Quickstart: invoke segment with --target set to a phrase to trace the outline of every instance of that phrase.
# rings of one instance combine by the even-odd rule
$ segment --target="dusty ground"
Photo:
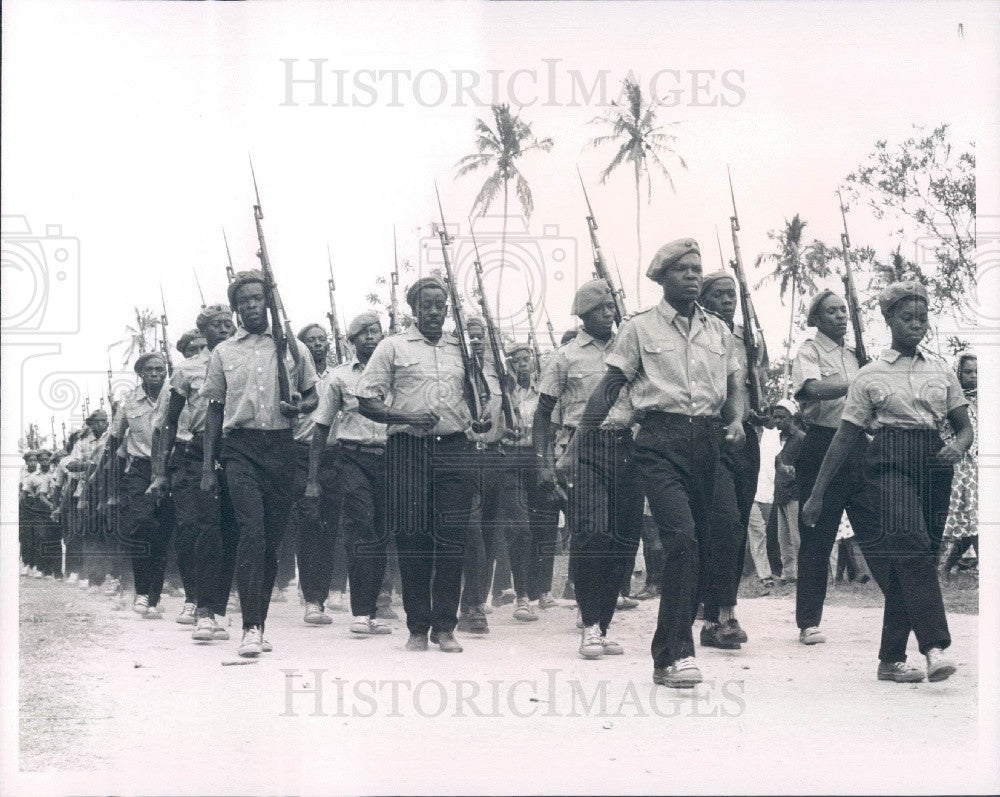
[[[975,762],[977,737],[977,615],[950,614],[958,673],[942,684],[897,685],[874,680],[880,611],[869,606],[841,605],[845,590],[835,590],[824,618],[829,643],[808,649],[797,644],[792,602],[785,596],[741,600],[741,618],[752,639],[741,652],[697,651],[707,682],[691,694],[652,686],[648,646],[656,608],[649,603],[619,615],[612,629],[627,655],[590,662],[578,659],[572,609],[552,609],[533,625],[514,624],[508,607],[493,611],[488,637],[463,636],[464,654],[406,653],[403,620],[387,638],[351,638],[346,614],[335,614],[333,626],[305,627],[298,602],[274,605],[267,635],[276,649],[253,664],[234,667],[238,620],[231,641],[197,647],[189,638],[190,629],[173,622],[182,601],[168,598],[166,620],[151,622],[59,583],[21,579],[21,770],[87,770],[68,787],[46,775],[27,776],[17,792],[154,793],[560,792],[769,791],[971,791],[988,787]]]

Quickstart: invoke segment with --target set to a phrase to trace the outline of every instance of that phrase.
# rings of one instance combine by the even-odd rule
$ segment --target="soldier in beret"
[[[857,374],[860,366],[853,349],[846,346],[845,340],[849,321],[848,309],[844,300],[833,291],[823,290],[811,299],[807,314],[807,325],[816,329],[814,336],[802,343],[793,360],[791,372],[793,396],[799,404],[807,429],[796,464],[796,487],[800,508],[810,495],[821,465],[840,423],[849,384]],[[826,642],[826,636],[820,628],[827,587],[829,560],[845,509],[852,526],[864,534],[868,517],[861,501],[868,487],[864,467],[868,440],[858,439],[849,455],[850,467],[842,468],[829,485],[822,515],[812,527],[799,524],[800,542],[797,566],[796,599],[796,618],[801,643],[811,645]]]
[[[548,363],[540,381],[538,405],[531,430],[537,457],[542,462],[538,485],[552,495],[556,482],[553,466],[554,444],[550,430],[552,412],[558,402],[562,413],[562,435],[568,447],[563,459],[576,465],[568,479],[567,525],[571,531],[570,572],[581,617],[582,630],[579,654],[588,660],[623,653],[622,647],[607,636],[622,584],[631,574],[640,534],[643,500],[633,469],[631,426],[634,412],[626,389],[581,443],[577,430],[588,400],[606,372],[605,358],[612,345],[615,305],[607,281],[596,279],[581,285],[574,298],[572,311],[584,324],[574,339],[560,347]]]
[[[692,687],[703,679],[695,663],[692,630],[698,602],[699,559],[708,544],[710,515],[720,443],[738,448],[744,441],[744,391],[735,340],[724,322],[697,304],[703,278],[699,246],[693,239],[680,239],[661,246],[650,265],[646,275],[663,287],[663,298],[656,307],[637,314],[623,324],[607,356],[607,372],[589,399],[577,435],[597,430],[624,386],[630,385],[632,403],[642,415],[641,426],[635,440],[635,466],[664,545],[663,582],[657,626],[652,643],[654,682],[673,687]],[[718,434],[719,425],[725,425],[724,437]]]
[[[186,332],[180,336],[176,344],[176,349],[183,355],[185,359],[191,359],[204,350],[207,344],[205,336],[196,328]]]
[[[306,498],[320,503],[321,529],[302,538],[310,548],[308,554],[300,542],[300,572],[302,591],[308,606],[322,607],[329,592],[334,562],[334,546],[339,530],[343,530],[351,589],[352,633],[364,635],[389,634],[392,628],[376,619],[378,597],[386,569],[389,537],[386,522],[385,450],[386,427],[361,415],[358,408],[357,387],[364,369],[383,336],[381,321],[375,312],[364,312],[351,320],[345,335],[356,353],[349,361],[332,368],[328,382],[324,385],[312,418],[314,425],[311,442]],[[312,563],[302,568],[302,561]]]
[[[945,653],[951,641],[936,568],[949,500],[953,466],[962,459],[974,440],[967,402],[955,373],[942,361],[928,358],[917,348],[929,329],[927,292],[917,281],[890,284],[878,301],[892,338],[892,345],[860,370],[850,383],[839,423],[802,510],[802,525],[813,528],[825,511],[825,497],[837,473],[850,462],[853,452],[865,443],[865,429],[875,430],[867,455],[866,469],[874,478],[868,479],[857,502],[866,521],[861,527],[851,523],[873,576],[883,591],[885,602],[877,679],[905,683],[923,681],[925,670],[907,662],[906,649],[911,630],[916,636],[919,649],[926,659],[926,676],[929,681],[943,681],[957,670]],[[939,432],[948,422],[956,436],[944,444]]]
[[[216,455],[222,463],[239,531],[239,540],[236,555],[236,577],[243,621],[243,632],[238,655],[252,658],[272,649],[263,634],[277,569],[277,554],[293,499],[295,448],[292,431],[296,419],[316,408],[316,376],[312,356],[296,338],[287,341],[288,348],[297,347],[297,359],[287,350],[281,364],[271,326],[279,319],[269,319],[267,288],[261,270],[237,272],[226,293],[240,320],[234,336],[217,344],[209,359],[207,375],[200,394],[208,400],[201,488],[207,493],[219,495]],[[279,378],[279,367],[288,374],[289,402],[282,399]]]
[[[122,399],[112,421],[101,462],[105,469],[124,439],[126,458],[122,481],[125,540],[130,551],[135,589],[134,611],[147,619],[158,619],[163,615],[160,603],[173,518],[172,500],[167,496],[155,497],[146,493],[152,482],[152,449],[155,408],[166,377],[166,363],[159,351],[140,355],[133,368],[140,378],[140,384]]]
[[[710,536],[707,549],[701,557],[701,601],[704,605],[704,624],[700,634],[700,645],[726,649],[739,649],[748,638],[735,616],[738,589],[746,553],[748,528],[757,487],[760,458],[757,429],[751,422],[749,405],[744,418],[745,445],[736,451],[722,445],[716,471],[711,513]],[[744,374],[748,379],[746,355],[743,339],[746,330],[734,321],[737,304],[737,288],[734,276],[720,270],[704,276],[699,302],[705,309],[718,315],[732,332],[736,341],[736,353]]]
[[[444,653],[463,651],[455,637],[466,536],[474,491],[471,444],[465,433],[473,423],[464,398],[464,366],[457,338],[442,332],[448,312],[448,292],[439,278],[431,276],[416,280],[405,295],[415,320],[405,331],[382,340],[375,349],[356,387],[360,413],[372,421],[388,425],[386,464],[389,526],[396,538],[402,581],[404,606],[410,637],[405,648],[411,651],[428,650],[428,631]]]
[[[229,633],[216,618],[224,617],[233,579],[238,533],[225,474],[219,469],[219,495],[205,494],[200,488],[203,463],[208,400],[199,393],[206,379],[209,357],[218,344],[231,337],[235,330],[231,308],[224,304],[213,304],[202,309],[197,318],[198,336],[206,342],[205,348],[177,365],[171,377],[166,406],[159,423],[157,454],[153,459],[154,478],[148,492],[158,498],[167,490],[167,461],[173,448],[178,465],[170,484],[177,511],[177,541],[178,563],[184,581],[185,603],[177,622],[194,626],[191,639],[200,642],[229,639]]]

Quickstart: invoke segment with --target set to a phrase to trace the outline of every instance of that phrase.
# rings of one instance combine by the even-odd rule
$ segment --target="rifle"
[[[595,277],[605,280],[610,288],[615,307],[615,322],[618,327],[622,324],[623,319],[627,317],[627,312],[624,301],[624,292],[623,288],[616,289],[612,280],[596,234],[598,227],[579,168],[577,168],[579,178],[587,206],[587,214],[586,218],[594,256],[594,271]]]
[[[146,343],[142,317],[138,307],[134,307],[137,323],[137,330],[139,338],[138,341],[138,346],[140,355],[146,353]]]
[[[108,359],[107,382],[107,394],[109,409],[113,412],[114,403],[113,380],[113,375],[111,359],[109,354]]]
[[[724,272],[726,264],[725,259],[723,253],[719,231],[717,225],[715,225],[716,235],[720,258],[720,262],[722,266],[722,269]]]
[[[399,333],[398,322],[397,288],[399,280],[399,269],[396,230],[394,225],[393,229],[394,249],[394,266],[390,276],[390,293],[389,316],[389,334],[391,335]]]
[[[534,354],[536,363],[536,376],[540,375],[541,365],[541,353],[540,348],[535,331],[535,324],[533,315],[534,309],[533,304],[529,298],[526,303],[526,310],[528,318],[529,326],[528,334],[529,342]]]
[[[471,350],[457,286],[447,249],[453,238],[448,234],[438,187],[435,182],[435,187],[441,220],[441,224],[437,231],[441,246],[448,290],[455,328],[455,334],[459,346],[463,369],[464,396],[474,425],[480,423],[487,403],[490,397],[490,390],[478,361]]]
[[[205,310],[206,304],[204,296],[196,270],[192,269],[194,276],[199,295],[201,308]]]
[[[55,418],[54,415],[50,416],[51,432],[51,447],[54,452],[56,449]]]
[[[740,293],[740,301],[743,323],[743,343],[747,359],[747,383],[750,407],[757,414],[761,413],[765,396],[760,371],[767,366],[768,357],[761,327],[753,306],[744,268],[738,237],[740,226],[731,175],[727,165],[733,210],[733,214],[730,218],[734,253],[734,258],[730,263],[735,273]]]
[[[841,238],[845,268],[843,279],[845,294],[852,326],[855,345],[855,354],[860,367],[866,365],[869,361],[863,339],[863,329],[860,304],[853,275],[850,252],[851,245],[846,220],[846,211],[840,190],[838,188],[838,196],[844,229]]]
[[[328,283],[328,292],[330,308],[327,314],[332,334],[337,364],[341,364],[345,362],[347,358],[346,342],[343,338],[338,320],[335,301],[335,293],[336,289],[332,265],[332,258],[329,246],[327,244],[329,274]]]
[[[173,369],[167,332],[167,325],[168,323],[164,297],[162,289],[162,284],[160,284],[161,302],[161,306],[162,312],[159,320],[161,329],[161,339],[160,343],[161,351],[165,359],[168,376],[172,374]]]
[[[228,242],[224,228],[222,230],[227,256],[227,260],[226,273],[228,282],[231,283],[235,280],[235,272],[228,243]]]
[[[275,345],[277,359],[279,394],[281,401],[291,403],[290,375],[285,362],[285,353],[290,351],[295,367],[300,365],[300,355],[290,323],[280,298],[267,250],[262,224],[263,214],[257,185],[251,158],[250,166],[256,201],[253,207],[253,212],[259,245],[258,257],[260,261],[265,281],[265,297],[272,324],[272,335]]]
[[[556,340],[554,328],[549,315],[547,309],[543,308],[543,312],[545,313],[547,328],[553,350],[558,349],[558,344]]]
[[[510,396],[510,386],[513,380],[505,368],[506,356],[497,328],[494,323],[485,292],[483,280],[483,271],[477,244],[474,233],[472,219],[470,215],[470,234],[474,248],[475,256],[473,263],[477,286],[477,291],[491,351],[500,385],[501,406],[507,428],[512,430],[522,428],[520,413],[515,407]],[[515,414],[517,418],[517,423],[515,427]]]
[[[66,426],[65,421],[61,421],[61,429],[63,449],[65,450],[68,444],[68,439],[66,433]]]

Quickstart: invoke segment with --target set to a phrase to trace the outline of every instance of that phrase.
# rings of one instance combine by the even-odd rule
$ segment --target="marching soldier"
[[[530,603],[536,601],[540,609],[554,608],[557,604],[551,593],[555,551],[557,543],[560,502],[556,496],[539,488],[538,480],[539,460],[535,455],[531,434],[532,423],[540,395],[535,377],[536,367],[534,352],[529,344],[519,344],[510,349],[508,355],[516,382],[512,398],[522,423],[521,435],[509,452],[515,472],[518,476],[518,499],[526,511],[528,522],[517,527],[510,558],[517,601],[513,616],[515,620],[526,622],[538,619]]]
[[[85,420],[85,425],[74,442],[71,453],[67,458],[66,469],[70,477],[62,492],[60,503],[60,513],[65,512],[68,518],[68,533],[71,538],[78,541],[74,547],[78,546],[79,554],[80,576],[77,583],[81,589],[97,588],[101,577],[101,554],[103,543],[87,521],[87,513],[79,507],[89,486],[89,479],[96,469],[97,460],[104,452],[101,442],[106,439],[109,432],[107,413],[101,408],[91,413]]]
[[[816,328],[815,336],[801,345],[792,363],[792,392],[799,404],[807,429],[796,464],[796,481],[800,508],[804,505],[813,489],[820,467],[840,423],[849,384],[859,371],[859,364],[853,350],[845,346],[849,310],[844,300],[827,289],[816,295],[810,302],[806,325]],[[846,466],[839,469],[826,489],[822,513],[813,526],[799,524],[800,538],[796,592],[796,618],[801,643],[811,645],[826,642],[826,637],[820,628],[828,580],[829,560],[845,509],[852,526],[863,538],[868,520],[862,499],[868,486],[864,468],[868,441],[862,436],[854,439],[854,447],[849,453]]]
[[[702,569],[700,580],[705,623],[700,634],[700,645],[725,649],[739,649],[748,638],[735,616],[735,605],[746,552],[748,526],[752,504],[757,487],[760,454],[756,428],[751,424],[747,407],[744,428],[746,443],[736,452],[722,445],[715,475],[708,546],[700,560]],[[748,332],[740,325],[733,325],[737,303],[737,290],[735,278],[724,271],[716,271],[704,277],[699,301],[704,308],[720,317],[737,338],[736,353],[744,375],[748,366],[742,336]]]
[[[609,369],[589,401],[577,434],[592,434],[608,414],[622,387],[630,384],[632,404],[643,416],[635,444],[635,466],[664,544],[664,568],[658,620],[651,647],[654,664],[653,682],[673,687],[691,687],[703,680],[694,660],[692,629],[697,608],[699,559],[709,540],[710,511],[720,444],[718,425],[725,424],[724,444],[737,447],[743,444],[743,389],[734,337],[721,320],[696,304],[701,288],[701,257],[696,241],[681,238],[659,248],[646,274],[663,287],[663,299],[656,307],[639,313],[624,323],[606,358]]]
[[[826,512],[825,496],[839,470],[852,462],[853,453],[866,442],[865,428],[876,430],[868,451],[866,480],[859,503],[865,522],[860,528],[850,519],[872,573],[883,592],[885,601],[877,679],[908,683],[923,681],[925,671],[906,662],[906,646],[912,630],[927,661],[927,680],[943,681],[956,671],[955,665],[944,653],[951,641],[936,568],[939,548],[947,513],[953,468],[973,443],[973,434],[965,397],[956,376],[944,363],[926,358],[918,348],[928,329],[927,290],[917,281],[891,284],[879,297],[880,308],[892,335],[892,346],[862,368],[850,383],[838,429],[830,442],[809,497],[802,509],[802,522],[812,528]],[[944,445],[940,433],[948,422],[956,436]]]
[[[300,538],[301,586],[308,606],[321,612],[330,587],[333,566],[334,544],[339,529],[343,530],[349,570],[351,608],[354,619],[350,628],[351,633],[367,635],[389,634],[392,628],[376,619],[379,592],[386,572],[388,536],[386,520],[385,449],[386,427],[365,417],[359,412],[357,392],[362,373],[383,336],[380,319],[375,312],[365,312],[353,319],[348,326],[346,336],[356,352],[349,361],[333,368],[314,412],[306,498],[319,501],[323,530]]]
[[[537,456],[543,463],[539,478],[541,488],[552,491],[556,484],[551,464],[554,449],[550,433],[551,413],[558,401],[562,411],[562,433],[569,447],[563,458],[576,466],[568,496],[568,524],[571,533],[570,570],[583,627],[579,652],[585,659],[623,653],[621,646],[606,636],[624,580],[631,574],[641,529],[642,497],[633,469],[631,426],[633,414],[627,389],[614,403],[613,411],[604,415],[584,441],[575,436],[587,402],[606,371],[605,356],[612,346],[615,305],[607,281],[597,278],[579,287],[571,311],[583,322],[583,329],[569,342],[559,348],[542,375],[532,433]]]
[[[19,489],[19,539],[22,563],[23,565],[21,575],[29,575],[34,577],[40,571],[37,566],[36,555],[36,546],[34,537],[35,529],[34,519],[30,516],[29,503],[38,466],[37,451],[30,449],[22,454],[24,464],[20,474]]]
[[[161,598],[172,519],[172,505],[169,497],[156,498],[146,493],[152,481],[152,444],[154,413],[166,376],[166,364],[161,353],[151,352],[140,356],[133,367],[142,383],[123,398],[113,419],[107,444],[102,457],[102,467],[108,468],[108,457],[115,455],[121,441],[125,440],[126,464],[122,479],[124,498],[125,541],[131,550],[133,575],[136,594],[133,610],[148,619],[159,619],[162,615]]]
[[[466,435],[472,419],[464,400],[464,365],[458,340],[442,331],[448,308],[448,290],[438,277],[424,277],[414,282],[405,295],[415,320],[405,331],[379,342],[356,387],[360,413],[369,419],[388,425],[386,459],[389,524],[395,534],[402,579],[404,605],[410,637],[405,648],[411,651],[428,650],[428,631],[444,653],[463,651],[455,637],[465,544],[474,491],[472,445]]]
[[[167,488],[166,463],[169,451],[177,439],[178,465],[171,484],[177,511],[178,560],[190,568],[190,587],[185,587],[187,601],[179,621],[191,617],[196,627],[192,632],[192,639],[199,642],[229,639],[229,633],[218,621],[217,617],[224,617],[233,579],[238,535],[226,476],[217,467],[219,488],[217,495],[202,492],[200,485],[204,459],[205,431],[208,401],[200,392],[206,380],[209,359],[216,346],[233,335],[232,309],[226,305],[216,304],[204,307],[197,317],[198,333],[207,346],[176,366],[170,382],[169,398],[161,426],[159,456],[153,461],[154,479],[148,491],[155,497],[161,496]]]
[[[204,492],[219,494],[216,455],[223,466],[239,532],[236,560],[236,577],[243,620],[243,633],[238,655],[253,658],[272,648],[263,635],[277,568],[276,557],[292,503],[295,447],[291,429],[297,417],[316,407],[316,376],[311,356],[297,339],[286,340],[288,346],[297,348],[296,358],[286,351],[285,362],[279,362],[273,328],[269,328],[267,288],[263,271],[253,270],[238,272],[228,288],[228,300],[240,319],[236,335],[218,344],[210,356],[206,380],[200,394],[208,400],[201,486]],[[282,401],[279,369],[286,369],[291,401]]]
[[[205,349],[208,344],[204,335],[199,329],[195,328],[186,332],[180,336],[176,344],[176,349],[182,354],[185,359],[191,359],[195,357]]]

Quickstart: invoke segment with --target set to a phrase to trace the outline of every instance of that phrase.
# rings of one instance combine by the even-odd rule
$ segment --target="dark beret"
[[[427,276],[416,280],[408,289],[406,293],[406,300],[412,310],[415,306],[416,298],[421,290],[426,287],[434,287],[443,291],[447,294],[447,288],[443,281],[437,276]]]
[[[611,289],[606,280],[602,279],[593,279],[580,286],[576,292],[570,314],[581,316],[599,306],[611,297]]]
[[[712,284],[718,281],[725,279],[731,280],[735,283],[735,277],[721,269],[703,277],[700,297],[703,297],[707,292]]]
[[[252,269],[250,270],[237,272],[233,280],[229,285],[227,289],[227,295],[231,308],[235,310],[236,306],[236,298],[239,287],[249,284],[255,283],[266,285],[265,277],[262,271],[258,269]]]
[[[366,328],[371,325],[377,323],[381,326],[381,320],[376,312],[372,311],[365,311],[360,314],[351,320],[348,326],[346,334],[347,339],[351,341]]]
[[[196,325],[200,331],[204,331],[210,322],[223,315],[231,321],[232,319],[232,307],[220,303],[209,305],[202,309],[196,320]]]
[[[672,241],[661,246],[654,256],[647,270],[647,277],[655,282],[659,282],[663,273],[667,268],[676,263],[684,257],[692,254],[697,256],[700,263],[700,249],[698,244],[694,239],[684,238]]]
[[[188,346],[193,340],[200,339],[204,339],[204,335],[197,329],[193,329],[184,333],[178,340],[176,346],[177,351],[183,354]]]
[[[101,409],[98,409],[93,412],[86,418],[85,423],[89,424],[91,421],[98,420],[108,420],[108,416],[105,410]]]
[[[924,286],[915,280],[890,284],[879,297],[880,308],[883,315],[888,315],[896,304],[903,299],[912,298],[922,299],[926,303],[928,299],[928,295]]]

